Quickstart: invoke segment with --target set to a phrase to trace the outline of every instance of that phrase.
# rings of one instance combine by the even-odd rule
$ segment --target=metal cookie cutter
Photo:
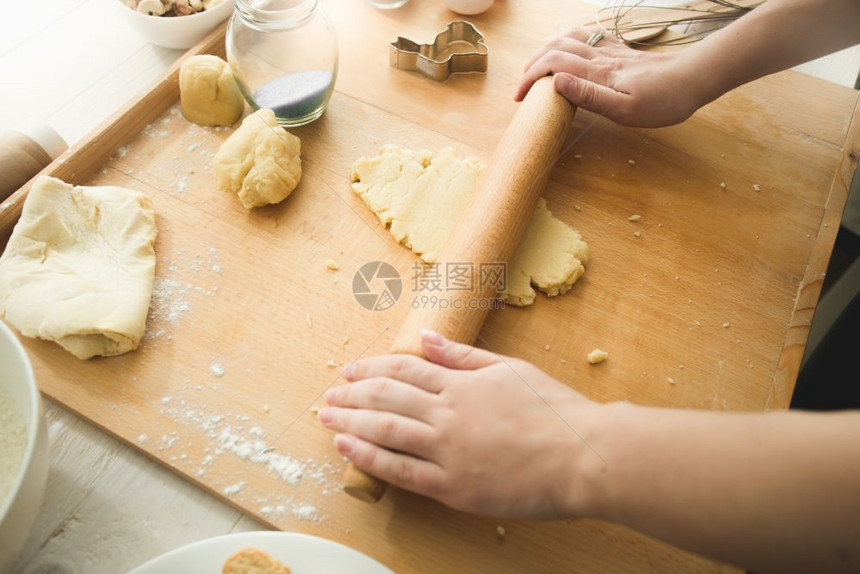
[[[471,23],[464,21],[453,21],[448,24],[446,29],[437,35],[433,44],[418,44],[408,39],[400,37],[390,44],[390,65],[401,70],[415,70],[437,81],[446,81],[452,73],[477,72],[487,72],[488,48],[483,41],[483,35]]]

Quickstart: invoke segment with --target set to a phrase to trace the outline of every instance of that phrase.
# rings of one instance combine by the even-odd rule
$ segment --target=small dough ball
[[[278,203],[287,197],[297,186],[301,178],[301,140],[280,127],[273,110],[262,108],[244,119],[241,125],[220,147],[213,161],[213,167],[219,188],[237,194],[244,207],[249,208]]]
[[[184,61],[180,68],[179,75],[180,97],[182,113],[187,120],[202,126],[228,126],[234,124],[241,116],[244,110],[244,101],[227,62],[214,55],[196,55]]]

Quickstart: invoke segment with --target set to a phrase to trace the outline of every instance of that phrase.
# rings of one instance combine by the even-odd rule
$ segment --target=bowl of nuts
[[[187,49],[199,42],[208,33],[233,13],[233,0],[107,0],[114,3],[131,26],[148,41],[159,46],[176,49]]]

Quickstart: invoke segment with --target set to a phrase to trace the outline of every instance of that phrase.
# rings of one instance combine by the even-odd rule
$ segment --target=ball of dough
[[[219,188],[238,194],[239,199],[246,208],[278,203],[284,199],[295,189],[301,178],[301,143],[299,138],[280,127],[272,110],[263,108],[245,118],[240,126],[220,147],[213,161],[213,168]]]
[[[214,55],[198,55],[186,59],[180,67],[179,78],[181,109],[186,119],[201,126],[229,126],[236,122],[241,116],[244,110],[244,101],[227,62]]]

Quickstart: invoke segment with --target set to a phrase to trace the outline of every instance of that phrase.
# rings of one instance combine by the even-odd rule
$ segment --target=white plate
[[[235,553],[246,548],[254,548],[265,552],[289,568],[293,574],[321,574],[325,573],[350,574],[395,574],[391,570],[365,555],[344,545],[325,539],[303,534],[272,531],[259,531],[232,534],[199,541],[169,552],[134,569],[128,574],[221,574],[224,562]]]

